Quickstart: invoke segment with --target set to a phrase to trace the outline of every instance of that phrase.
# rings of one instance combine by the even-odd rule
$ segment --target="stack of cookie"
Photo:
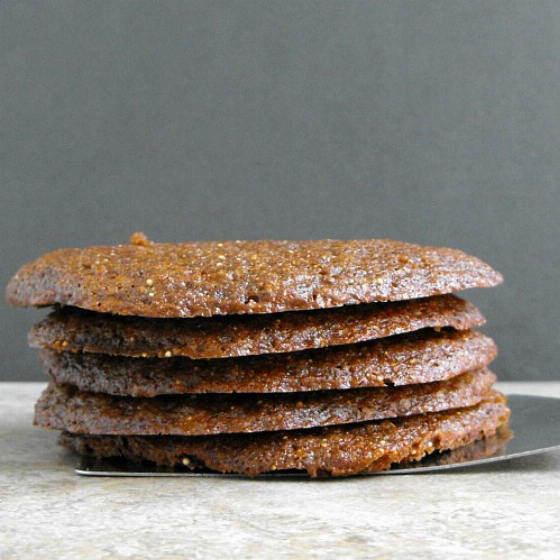
[[[149,243],[142,234],[134,234],[130,245],[56,250],[21,268],[7,287],[8,300],[15,305],[56,306],[52,313],[30,331],[30,345],[40,348],[42,361],[51,381],[36,406],[35,421],[39,426],[62,430],[61,443],[86,456],[125,458],[134,462],[247,475],[296,470],[315,476],[335,476],[374,472],[420,459],[427,454],[458,448],[494,435],[510,414],[503,396],[491,388],[496,378],[487,368],[497,351],[491,339],[473,330],[485,320],[475,307],[450,293],[472,287],[495,286],[503,278],[482,261],[456,250],[426,247],[387,240],[349,241],[245,241],[166,244]]]

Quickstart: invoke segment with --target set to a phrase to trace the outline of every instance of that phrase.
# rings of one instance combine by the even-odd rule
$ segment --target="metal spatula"
[[[509,431],[503,435],[504,443],[498,442],[494,449],[489,450],[490,455],[482,458],[476,458],[489,449],[472,446],[428,457],[419,462],[373,474],[384,475],[420,473],[481,465],[544,452],[560,447],[560,399],[523,395],[508,395],[508,402],[511,412]],[[166,471],[152,470],[120,461],[100,460],[84,458],[76,469],[76,474],[92,476],[177,477],[187,476],[220,477],[240,476],[215,473]],[[257,478],[300,477],[308,475],[297,473],[259,475]]]

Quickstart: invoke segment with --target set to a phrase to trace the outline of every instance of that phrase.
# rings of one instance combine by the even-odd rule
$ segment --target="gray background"
[[[559,334],[560,82],[560,3],[500,1],[332,2],[212,2],[22,2],[0,2],[0,283],[4,287],[19,265],[58,247],[126,242],[133,231],[142,230],[153,240],[166,241],[225,238],[354,238],[387,237],[426,244],[454,246],[479,256],[504,273],[507,282],[499,288],[465,293],[489,318],[485,330],[497,340],[502,352],[494,368],[502,379],[558,379]],[[26,348],[26,331],[45,311],[12,309],[1,301],[1,379],[43,379],[35,352]]]

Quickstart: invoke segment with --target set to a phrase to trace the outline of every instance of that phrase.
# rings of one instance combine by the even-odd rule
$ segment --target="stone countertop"
[[[75,456],[56,445],[57,433],[31,427],[33,407],[44,383],[0,383],[0,559],[23,558],[187,558],[192,559],[225,558],[436,558],[558,558],[560,547],[560,452],[556,451],[467,469],[428,474],[322,480],[287,479],[275,480],[232,478],[124,478],[82,477],[74,474]],[[560,383],[498,383],[502,391],[560,397]]]

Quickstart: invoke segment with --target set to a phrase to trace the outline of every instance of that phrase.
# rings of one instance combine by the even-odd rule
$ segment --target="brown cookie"
[[[336,307],[350,304],[413,299],[475,287],[494,286],[502,281],[502,276],[480,260],[454,249],[426,247],[388,240],[336,241],[276,241],[266,240],[160,244],[143,242],[139,245],[58,250],[45,255],[21,268],[8,284],[7,295],[9,302],[17,305],[70,305],[101,312],[164,318],[246,313],[267,313]]]
[[[308,472],[313,477],[353,475],[389,469],[392,464],[418,460],[431,452],[457,448],[494,435],[499,427],[507,422],[509,414],[504,395],[491,390],[482,402],[472,407],[419,415],[405,418],[306,430],[201,436],[98,436],[63,433],[59,442],[83,455],[99,457],[123,457],[138,463],[146,461],[167,466],[183,465],[207,468],[217,472],[253,475],[294,469]]]
[[[380,388],[263,395],[216,395],[164,396],[153,398],[116,397],[99,393],[77,392],[73,389],[50,384],[36,404],[35,423],[42,427],[68,431],[74,433],[125,435],[202,435],[228,433],[289,430],[398,417],[475,405],[495,382],[495,376],[486,369],[464,374],[447,381],[393,388]]]
[[[358,344],[290,353],[210,360],[195,360],[179,357],[166,359],[150,358],[130,358],[100,354],[42,351],[42,358],[45,372],[59,384],[70,384],[82,390],[137,397],[151,397],[164,394],[201,393],[255,393],[290,392],[413,384],[447,379],[464,372],[485,367],[496,357],[497,348],[491,339],[477,332],[446,330],[438,332],[427,329],[420,331]]]
[[[73,307],[64,307],[52,313],[33,328],[29,336],[30,345],[34,347],[52,348],[58,351],[69,350],[142,357],[187,356],[191,358],[218,358],[256,354],[299,351],[304,349],[353,343],[417,330],[426,327],[453,327],[462,331],[483,324],[485,319],[474,306],[452,295],[445,295],[401,302],[364,304],[331,309],[258,315],[239,315],[208,318],[174,319],[154,319],[118,316],[81,310]]]

